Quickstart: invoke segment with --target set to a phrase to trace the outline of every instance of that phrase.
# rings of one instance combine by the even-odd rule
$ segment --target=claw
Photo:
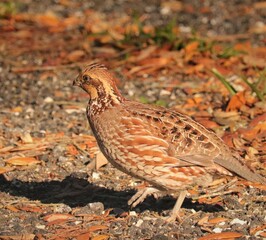
[[[152,195],[156,198],[157,198],[158,194],[161,191],[155,188],[149,187],[147,187],[143,189],[138,191],[135,195],[134,194],[128,202],[128,205],[131,205],[133,207],[137,206],[139,204],[144,201],[147,196]]]

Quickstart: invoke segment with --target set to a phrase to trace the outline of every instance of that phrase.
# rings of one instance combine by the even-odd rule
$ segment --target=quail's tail
[[[261,184],[266,184],[266,178],[257,173],[252,169],[247,166],[242,158],[236,154],[232,155],[223,159],[222,156],[220,156],[215,159],[215,163],[216,163],[231,171],[235,173],[241,177],[249,181],[263,183]]]

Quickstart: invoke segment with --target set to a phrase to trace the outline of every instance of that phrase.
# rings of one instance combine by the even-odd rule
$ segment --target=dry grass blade
[[[227,89],[229,92],[232,97],[235,93],[236,95],[236,90],[234,88],[226,79],[217,69],[213,68],[211,71],[222,83]]]

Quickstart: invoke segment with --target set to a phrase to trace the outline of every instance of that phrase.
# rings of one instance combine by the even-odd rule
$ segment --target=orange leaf
[[[253,235],[257,233],[255,232],[259,232],[258,231],[266,229],[266,224],[260,226],[258,226],[250,229],[250,234],[252,234]]]
[[[186,54],[189,54],[193,52],[197,51],[199,44],[199,42],[197,41],[193,41],[195,42],[192,42],[186,45],[185,50]]]
[[[5,208],[9,210],[14,212],[18,212],[20,210],[18,209],[12,205],[7,205]]]
[[[13,107],[15,108],[11,109],[11,112],[17,113],[18,112],[19,113],[23,111],[22,107],[18,106],[19,107]]]
[[[187,62],[194,56],[197,51],[199,44],[199,42],[197,41],[193,42],[192,42],[187,45],[186,44],[185,51],[185,61]]]
[[[43,220],[47,222],[52,222],[60,220],[67,220],[73,218],[74,218],[74,216],[70,214],[64,214],[56,213],[52,213],[54,214],[45,215],[47,216],[43,217]]]
[[[42,212],[42,209],[41,208],[36,206],[32,206],[28,205],[29,206],[23,206],[19,207],[19,209],[27,212],[34,212],[39,213],[37,212]]]
[[[203,225],[207,223],[209,218],[208,214],[207,216],[205,216],[198,221],[198,225],[202,226]]]
[[[243,236],[243,234],[236,232],[221,232],[223,233],[219,233],[209,234],[199,238],[198,240],[213,240],[228,239],[237,238]]]
[[[87,54],[82,50],[75,50],[68,54],[68,56],[66,57],[68,61],[73,62],[77,61],[78,60],[79,60]]]
[[[215,128],[219,126],[216,122],[206,119],[201,119],[203,118],[199,119],[201,118],[197,119],[197,121],[207,128],[212,128],[210,129]]]
[[[208,222],[208,223],[213,224],[217,224],[223,222],[228,221],[228,218],[218,217],[216,218],[210,219]]]
[[[14,169],[10,167],[0,167],[0,174],[1,174],[12,171]]]
[[[108,227],[103,225],[94,225],[96,226],[92,226],[88,228],[88,231],[92,232],[100,230],[108,229]]]
[[[150,46],[139,52],[137,56],[133,56],[129,58],[130,63],[131,62],[134,62],[141,61],[149,57],[157,48],[157,46]]]
[[[85,233],[84,233],[75,237],[77,238],[75,239],[80,240],[86,240],[91,239],[91,233],[89,232]]]
[[[146,65],[154,67],[159,66],[163,66],[168,64],[170,60],[170,58],[162,57],[158,57],[156,58],[149,58],[145,59],[140,62],[141,65]]]
[[[256,116],[250,123],[249,126],[251,127],[255,127],[258,123],[262,122],[266,122],[266,113],[264,113],[264,114]]]
[[[240,107],[246,103],[246,98],[245,100],[244,92],[239,92],[237,93],[231,97],[231,98],[226,109],[227,112],[233,111],[239,109]]]
[[[111,236],[107,235],[99,235],[94,237],[90,240],[104,240],[109,238]]]
[[[36,22],[37,22],[41,25],[48,27],[55,27],[61,24],[61,22],[59,18],[54,15],[50,14],[46,14],[48,15],[39,15],[35,17]]]
[[[36,159],[37,158],[31,157],[15,157],[5,160],[6,163],[13,165],[20,166],[24,166],[36,164],[41,163],[41,161]]]
[[[77,148],[73,145],[68,145],[67,148],[67,150],[69,154],[74,156],[78,155],[79,152],[78,152]]]

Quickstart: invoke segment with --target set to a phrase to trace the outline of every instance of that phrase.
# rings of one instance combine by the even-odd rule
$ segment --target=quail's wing
[[[137,105],[128,109],[130,112],[130,117],[124,117],[122,120],[123,125],[129,130],[132,143],[138,143],[136,146],[141,145],[146,152],[149,149],[159,150],[163,151],[163,155],[172,160],[175,159],[177,166],[191,166],[195,165],[200,166],[214,166],[214,160],[220,153],[219,148],[213,143],[212,143],[209,135],[213,135],[199,124],[188,117],[180,113],[162,108],[139,104],[140,103],[131,103]],[[151,158],[152,160],[152,152],[150,152]]]

